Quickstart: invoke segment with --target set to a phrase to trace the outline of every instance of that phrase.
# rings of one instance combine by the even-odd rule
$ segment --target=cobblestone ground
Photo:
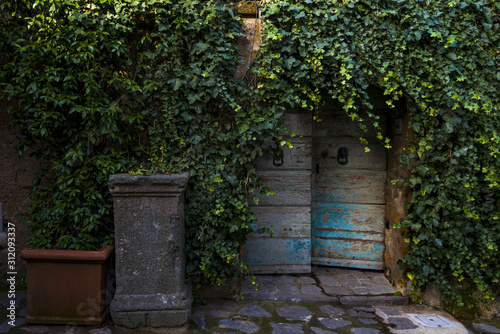
[[[285,334],[314,333],[319,334],[342,333],[372,334],[379,333],[388,333],[373,307],[357,307],[347,308],[340,306],[334,306],[327,303],[302,303],[292,304],[284,302],[265,301],[245,302],[238,302],[228,301],[215,304],[203,305],[196,305],[193,310],[191,329],[190,333],[262,333]]]
[[[458,321],[446,313],[426,306],[407,305],[409,299],[395,295],[394,289],[380,272],[320,267],[315,269],[313,275],[264,275],[256,276],[257,291],[249,278],[246,279],[241,292],[245,299],[240,302],[229,300],[209,300],[206,305],[194,304],[189,329],[189,334],[214,333],[238,334],[247,333],[278,334],[333,334],[364,334],[387,333],[403,334],[424,333],[454,334],[465,333],[500,333],[500,322],[483,323],[479,322],[465,322],[466,328]],[[135,333],[114,327],[110,317],[101,327],[26,325],[24,319],[27,314],[26,293],[19,290],[16,295],[16,327],[9,326],[7,316],[8,298],[2,291],[0,318],[4,320],[0,327],[0,333],[19,334],[33,333],[76,334],[128,334]],[[444,321],[445,326],[451,325],[455,327],[426,328],[419,320]]]
[[[267,301],[246,301],[242,302],[228,301],[213,301],[206,305],[194,305],[189,334],[214,333],[248,333],[297,334],[301,333],[322,334],[343,333],[358,334],[403,333],[441,333],[445,334],[474,333],[497,333],[495,332],[482,332],[475,328],[467,329],[463,327],[461,323],[444,312],[438,311],[426,306],[359,306],[333,305],[327,302],[309,303],[298,303]],[[435,319],[440,319],[446,321],[448,328],[426,328],[412,319],[409,315],[414,315],[426,317],[430,315]],[[489,330],[498,330],[493,325]]]

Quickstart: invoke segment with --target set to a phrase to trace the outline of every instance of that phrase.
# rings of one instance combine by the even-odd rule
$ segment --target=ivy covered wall
[[[415,138],[402,160],[411,169],[411,176],[400,181],[411,190],[411,197],[405,208],[408,216],[396,226],[408,229],[405,238],[410,250],[401,265],[416,288],[423,288],[427,282],[434,282],[450,293],[450,281],[470,279],[489,297],[498,284],[500,276],[498,251],[500,194],[499,187],[500,146],[498,105],[499,69],[499,3],[495,1],[354,1],[332,2],[311,0],[302,2],[282,1],[268,1],[264,10],[263,31],[266,36],[261,59],[261,87],[274,97],[308,106],[314,111],[321,101],[324,90],[340,101],[353,120],[371,119],[376,128],[378,119],[370,112],[371,106],[366,89],[372,84],[383,87],[389,107],[405,96],[409,115],[409,127]],[[357,107],[357,100],[364,101],[362,108]]]

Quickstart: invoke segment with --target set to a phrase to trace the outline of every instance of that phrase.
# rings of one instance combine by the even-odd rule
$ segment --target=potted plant
[[[29,324],[81,324],[94,325],[102,323],[109,311],[109,303],[113,289],[106,284],[110,278],[113,258],[113,222],[109,194],[101,190],[103,173],[89,163],[57,170],[55,166],[56,157],[47,163],[51,168],[46,168],[40,172],[29,193],[30,205],[28,212],[23,217],[31,231],[31,237],[26,248],[19,255],[27,264],[27,292],[28,314],[25,321]]]

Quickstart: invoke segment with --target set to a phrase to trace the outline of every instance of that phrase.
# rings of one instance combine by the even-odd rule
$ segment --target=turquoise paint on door
[[[373,130],[362,135],[369,140],[370,153],[365,153],[358,139],[362,134],[357,125],[343,111],[333,108],[323,110],[320,114],[322,121],[314,125],[313,136],[313,164],[312,237],[312,256],[311,260],[313,264],[384,270],[384,239],[385,193],[387,158],[386,149],[379,143]],[[385,116],[381,115],[381,123],[385,122]],[[347,151],[347,157],[338,157]]]

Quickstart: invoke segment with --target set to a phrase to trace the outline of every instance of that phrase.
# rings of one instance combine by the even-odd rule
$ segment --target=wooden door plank
[[[259,234],[253,233],[249,235],[249,238],[310,238],[311,232],[311,211],[310,207],[261,207],[259,206],[251,208],[257,218],[257,223],[259,228],[267,227],[274,232],[267,234]]]
[[[259,195],[259,205],[286,206],[311,206],[311,172],[299,170],[300,171],[263,171],[258,173],[263,183],[274,191],[275,195]]]
[[[381,242],[385,239],[382,231],[376,232],[370,232],[352,231],[340,229],[318,229],[314,228],[314,237],[317,238],[342,239],[349,239],[363,241],[368,241]]]
[[[315,175],[315,199],[316,203],[331,203],[364,204],[385,204],[385,193],[386,171],[356,170],[326,170]]]
[[[314,226],[315,229],[338,229],[363,232],[382,232],[384,227],[385,209],[385,205],[365,205],[343,204],[338,204],[334,203],[330,204],[318,203],[312,210]]]
[[[376,261],[383,261],[384,243],[380,242],[354,239],[332,238],[315,237],[313,247],[314,251],[313,256],[316,257],[363,260]]]

